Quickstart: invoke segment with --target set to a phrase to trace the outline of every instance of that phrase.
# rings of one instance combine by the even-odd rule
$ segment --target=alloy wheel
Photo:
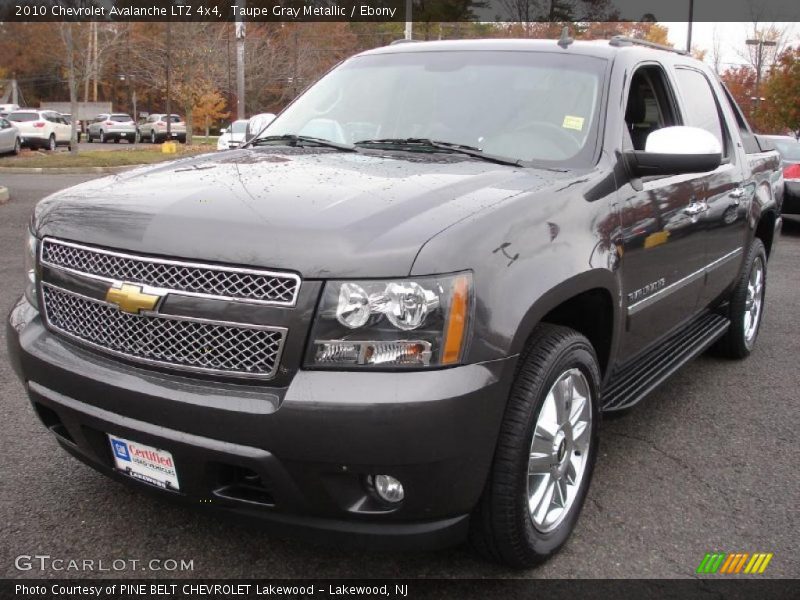
[[[745,343],[748,347],[751,347],[755,339],[759,326],[763,303],[764,291],[764,265],[761,257],[757,257],[753,263],[748,281],[743,320]]]
[[[536,421],[529,455],[527,481],[528,508],[534,526],[538,531],[549,532],[556,528],[569,513],[581,487],[589,458],[592,426],[592,407],[591,388],[586,377],[580,369],[573,368],[564,372],[558,377],[546,396]]]

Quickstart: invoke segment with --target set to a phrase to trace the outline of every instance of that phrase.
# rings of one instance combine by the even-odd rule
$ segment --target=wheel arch
[[[605,377],[613,361],[619,318],[619,306],[616,280],[611,272],[603,269],[598,269],[572,277],[546,292],[530,307],[520,323],[512,343],[512,352],[521,353],[527,345],[536,325],[544,322],[569,327],[584,335],[589,340],[596,352],[602,376]]]

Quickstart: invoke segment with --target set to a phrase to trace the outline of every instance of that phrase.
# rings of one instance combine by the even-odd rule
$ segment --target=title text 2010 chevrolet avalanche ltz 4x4
[[[485,555],[515,567],[527,567],[557,552],[574,528],[587,493],[598,450],[598,422],[603,412],[630,408],[692,358],[709,348],[739,360],[753,351],[763,312],[768,260],[780,223],[783,182],[777,153],[762,150],[732,98],[706,66],[688,56],[620,37],[604,42],[521,40],[408,43],[367,51],[341,63],[287,107],[268,127],[240,149],[190,158],[85,183],[45,198],[35,209],[27,244],[27,290],[9,315],[9,339],[14,366],[39,417],[66,451],[114,478],[175,497],[263,520],[278,528],[373,544],[443,546],[469,537]]]

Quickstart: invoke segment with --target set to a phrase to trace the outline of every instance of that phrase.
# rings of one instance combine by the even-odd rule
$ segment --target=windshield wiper
[[[354,146],[384,145],[404,147],[427,147],[466,155],[488,161],[501,164],[515,166],[522,166],[521,160],[504,157],[486,153],[479,148],[472,146],[424,138],[387,138],[383,139],[363,140],[354,143]]]
[[[285,134],[281,135],[274,135],[260,138],[256,137],[240,147],[243,148],[276,142],[283,142],[291,146],[297,146],[305,144],[313,144],[337,149],[341,151],[354,152],[358,152],[354,146],[325,139],[308,136],[293,134]]]

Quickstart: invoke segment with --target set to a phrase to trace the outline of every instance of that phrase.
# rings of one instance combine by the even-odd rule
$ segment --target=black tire
[[[150,135],[150,141],[152,144],[156,144],[157,142],[157,137],[155,131],[151,130]]]
[[[118,137],[114,139],[114,143],[118,143],[120,142],[120,138]]]
[[[729,297],[726,316],[731,320],[731,324],[727,332],[717,343],[714,348],[715,354],[734,359],[741,359],[749,356],[755,345],[763,316],[767,277],[767,257],[763,242],[758,238],[754,238],[740,274],[735,286]],[[759,260],[763,274],[760,292],[760,307],[755,322],[755,331],[748,337],[745,322],[745,314],[750,310],[748,304],[748,291],[751,275]]]
[[[86,139],[87,143],[92,143],[93,141],[93,137],[92,139],[91,133],[88,133],[87,131]]]
[[[56,151],[57,147],[56,139],[55,138],[54,134],[51,134],[51,135],[48,140],[48,144],[47,147],[50,152],[52,152]]]
[[[178,138],[179,143],[186,144],[187,138],[184,136],[182,136]]]
[[[19,155],[21,152],[21,142],[19,138],[16,138],[14,147],[13,152],[14,155]]]
[[[99,136],[99,143],[106,143],[107,140],[106,139],[103,131],[101,129]]]
[[[492,469],[482,496],[471,520],[470,540],[477,551],[490,559],[515,568],[529,568],[547,559],[558,551],[568,539],[578,519],[590,483],[598,449],[599,393],[601,376],[595,352],[591,344],[584,336],[569,328],[541,323],[534,330],[526,350],[521,357],[502,423]],[[549,391],[561,375],[576,367],[587,380],[591,396],[591,426],[588,456],[576,494],[567,512],[553,529],[545,532],[535,528],[528,506],[528,463],[536,421]]]

